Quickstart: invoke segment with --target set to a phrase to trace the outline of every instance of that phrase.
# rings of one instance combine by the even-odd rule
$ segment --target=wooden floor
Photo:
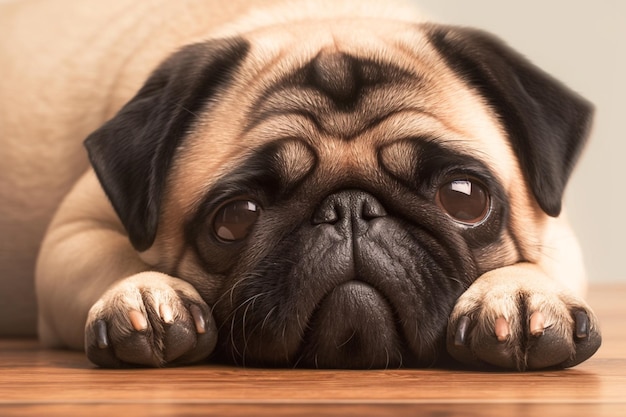
[[[463,415],[483,417],[525,415],[559,417],[626,416],[626,286],[601,286],[592,288],[589,300],[602,322],[603,346],[593,358],[575,368],[562,371],[526,373],[493,373],[432,370],[348,371],[318,371],[251,369],[205,366],[171,369],[145,370],[95,370],[82,353],[40,350],[34,340],[0,340],[0,416],[80,416],[115,415],[184,416],[226,415],[230,416],[285,415],[314,416],[336,415],[349,416],[402,416],[406,415],[439,416]]]

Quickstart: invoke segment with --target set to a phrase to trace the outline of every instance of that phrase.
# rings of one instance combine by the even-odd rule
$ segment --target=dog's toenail
[[[530,332],[532,336],[537,337],[542,336],[545,330],[545,316],[540,312],[536,312],[531,315],[530,320]]]
[[[459,320],[456,333],[455,332],[454,342],[455,346],[464,346],[467,341],[467,335],[471,321],[469,317],[463,315]]]
[[[162,304],[159,308],[160,315],[162,319],[165,323],[172,323],[173,321],[173,312],[172,307],[166,304]]]
[[[586,339],[589,335],[589,319],[587,314],[583,311],[578,311],[575,313],[575,317],[576,339]]]
[[[206,322],[202,310],[196,305],[191,305],[189,309],[193,318],[196,328],[197,333],[202,334],[206,333]]]
[[[105,320],[97,320],[95,323],[95,329],[97,344],[100,349],[105,349],[109,347],[109,343],[107,330],[107,326]]]
[[[147,329],[148,325],[146,317],[139,311],[135,310],[131,310],[129,313],[129,318],[134,329],[138,331],[142,331]]]
[[[498,342],[504,342],[508,340],[510,335],[510,329],[509,325],[507,321],[504,317],[500,317],[496,319],[495,326],[495,332]]]

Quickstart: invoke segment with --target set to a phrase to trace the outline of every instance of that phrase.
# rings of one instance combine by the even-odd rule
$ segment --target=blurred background
[[[413,0],[428,17],[439,22],[479,27],[496,34],[539,66],[594,103],[596,107],[595,123],[590,139],[566,191],[567,212],[581,242],[591,282],[626,281],[626,273],[621,263],[626,260],[626,173],[622,171],[626,164],[626,1],[616,0],[583,1],[579,0],[531,0],[519,1],[483,0]]]

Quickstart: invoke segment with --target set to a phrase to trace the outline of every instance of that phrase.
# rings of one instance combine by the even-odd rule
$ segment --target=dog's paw
[[[478,279],[458,300],[449,321],[447,336],[447,348],[452,357],[461,362],[478,367],[494,367],[522,370],[533,370],[554,367],[562,368],[575,366],[592,356],[601,345],[601,337],[595,315],[584,302],[560,289],[544,275],[524,269],[503,268],[486,274]]]
[[[217,339],[217,332],[214,320],[208,307],[194,288],[187,282],[157,272],[144,272],[122,280],[110,289],[94,304],[89,313],[85,330],[85,347],[88,358],[99,366],[113,368],[132,366],[150,366],[155,367],[193,363],[208,357],[214,349]]]

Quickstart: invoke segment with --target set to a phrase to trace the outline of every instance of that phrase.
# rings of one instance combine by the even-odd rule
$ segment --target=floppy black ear
[[[229,81],[248,51],[249,44],[241,39],[230,39],[189,45],[173,55],[157,68],[137,94],[110,120],[88,137],[85,142],[90,160],[105,191],[129,235],[130,241],[137,250],[141,251],[149,248],[155,239],[162,195],[167,174],[177,148],[189,131],[198,115]]]
[[[586,140],[591,124],[593,108],[590,103],[532,64],[522,56],[488,33],[473,29],[432,25],[427,29],[431,42],[447,62],[449,66],[484,97],[499,117],[507,132],[513,149],[519,160],[523,171],[535,197],[541,208],[550,216],[560,215],[563,193],[568,179]]]

